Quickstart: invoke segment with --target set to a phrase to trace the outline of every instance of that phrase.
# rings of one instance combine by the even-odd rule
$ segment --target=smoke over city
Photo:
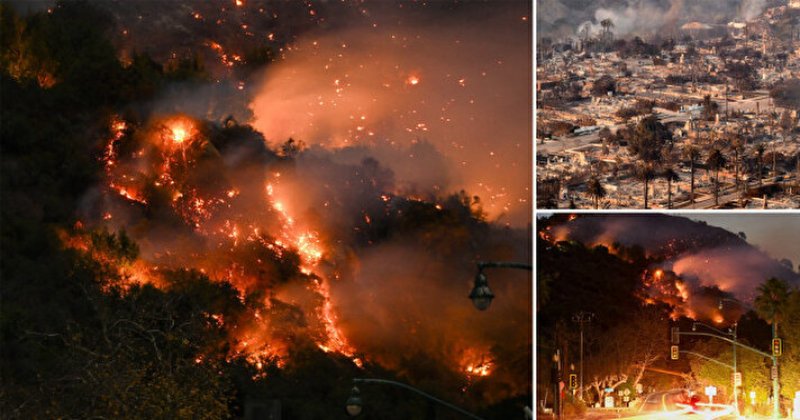
[[[758,16],[771,3],[766,0],[700,0],[696,1],[674,0],[611,0],[599,1],[567,0],[537,0],[538,11],[537,22],[539,29],[537,37],[545,36],[557,39],[577,36],[582,28],[588,28],[590,34],[598,34],[602,29],[600,22],[609,18],[614,24],[612,31],[617,38],[637,36],[648,38],[655,36],[676,36],[681,25],[694,21],[710,24],[726,24],[731,20],[748,21]]]

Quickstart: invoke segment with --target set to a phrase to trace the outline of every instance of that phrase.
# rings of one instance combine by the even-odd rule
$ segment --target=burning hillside
[[[785,266],[750,244],[743,238],[730,232],[682,217],[659,215],[572,215],[550,224],[539,233],[542,238],[555,243],[561,241],[578,241],[591,247],[602,245],[611,252],[625,259],[647,258],[649,266],[641,275],[642,299],[653,302],[664,302],[675,308],[674,316],[683,315],[698,319],[719,320],[721,316],[718,307],[719,297],[728,296],[751,302],[756,287],[769,277],[778,277],[794,283],[800,282],[800,276],[789,267]]]
[[[1,408],[20,417],[156,417],[243,416],[252,398],[274,398],[290,418],[330,418],[332,404],[340,404],[353,376],[375,376],[404,381],[473,410],[502,413],[509,407],[529,404],[532,354],[530,276],[516,271],[491,273],[496,302],[488,312],[477,312],[467,299],[478,261],[530,261],[530,44],[530,5],[520,1],[499,9],[487,2],[230,2],[70,2],[0,5],[8,42],[0,55],[3,91],[16,101],[3,101],[3,166],[4,206],[3,255],[3,294],[23,301],[3,305],[3,367],[14,391]],[[411,400],[400,415],[415,417],[426,410]],[[392,413],[393,395],[383,403],[372,399],[381,412]]]
[[[208,316],[228,330],[232,356],[243,355],[259,366],[286,363],[296,333],[313,341],[321,350],[347,356],[359,367],[367,360],[417,376],[409,354],[426,354],[470,382],[500,371],[497,382],[506,384],[506,391],[492,392],[492,398],[509,397],[525,391],[527,379],[515,371],[512,355],[530,345],[526,330],[514,331],[515,322],[491,326],[489,320],[481,320],[464,297],[476,258],[525,259],[527,234],[515,234],[503,240],[473,217],[481,211],[468,197],[450,196],[433,203],[396,194],[392,173],[370,158],[357,165],[337,164],[323,150],[305,151],[290,141],[276,151],[267,148],[264,139],[249,127],[229,123],[218,125],[179,114],[137,122],[115,117],[109,123],[109,137],[102,156],[106,180],[85,209],[83,225],[61,235],[65,245],[86,253],[118,275],[117,283],[106,287],[127,288],[134,284],[150,284],[160,288],[170,288],[161,273],[190,268],[216,281],[231,283],[243,302],[259,299],[256,309],[240,319],[231,321],[211,312]],[[139,245],[139,252],[122,258],[104,247],[100,227],[126,231]],[[504,315],[524,321],[530,308],[524,292],[515,298],[509,295]],[[500,290],[525,290],[524,276],[512,275],[517,284],[499,285]],[[438,318],[449,319],[448,326],[428,321]],[[287,305],[296,315],[286,320]],[[419,249],[419,240],[429,249]],[[464,280],[452,283],[453,276]]]

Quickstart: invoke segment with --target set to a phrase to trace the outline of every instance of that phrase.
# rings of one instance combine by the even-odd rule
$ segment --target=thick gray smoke
[[[614,249],[616,244],[630,247],[640,245],[649,257],[665,260],[657,268],[674,271],[691,291],[706,287],[714,287],[747,301],[752,300],[756,288],[770,277],[777,277],[795,284],[800,284],[800,275],[754,246],[750,245],[742,238],[721,228],[714,227],[682,217],[659,215],[587,215],[553,228],[552,235],[557,240],[569,239],[592,245],[603,245]]]
[[[609,18],[614,24],[613,32],[616,38],[625,38],[635,36],[646,38],[654,36],[678,36],[680,26],[688,22],[696,21],[707,24],[725,24],[731,20],[749,21],[757,17],[771,4],[766,0],[603,0],[598,1],[576,0],[537,0],[537,22],[538,28],[537,37],[545,36],[557,39],[577,36],[581,28],[588,27],[591,34],[597,35],[602,29],[599,22]]]

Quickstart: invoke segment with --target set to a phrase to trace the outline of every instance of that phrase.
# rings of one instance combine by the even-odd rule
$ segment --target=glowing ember
[[[186,130],[181,127],[173,127],[172,130],[172,139],[177,143],[182,143],[187,138],[187,134]]]
[[[407,79],[406,82],[408,85],[415,86],[419,84],[420,83],[420,79],[418,76],[414,75],[410,75]]]

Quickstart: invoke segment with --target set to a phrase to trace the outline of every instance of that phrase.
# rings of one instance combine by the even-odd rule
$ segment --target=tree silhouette
[[[731,138],[730,143],[731,150],[734,155],[733,161],[734,167],[734,176],[735,190],[738,191],[739,187],[739,177],[740,155],[744,149],[743,141],[740,135],[736,135]]]
[[[758,294],[753,302],[757,315],[773,326],[773,335],[777,337],[778,326],[779,322],[782,322],[790,292],[789,286],[787,282],[773,276],[757,288]]]
[[[690,200],[693,205],[695,202],[695,164],[696,160],[700,157],[700,152],[698,148],[691,144],[688,144],[684,147],[683,152],[684,156],[689,159],[690,169]]]
[[[639,180],[643,182],[644,189],[643,193],[644,201],[644,209],[648,209],[648,190],[649,182],[655,178],[656,173],[654,168],[651,163],[643,163],[636,168],[636,176]]]
[[[714,185],[714,193],[715,205],[719,205],[719,169],[724,167],[727,162],[726,158],[718,148],[714,148],[711,152],[708,157],[706,163],[709,169],[714,170]]]
[[[758,181],[759,185],[762,185],[763,158],[765,150],[765,147],[763,143],[761,143],[756,146],[755,152],[757,156],[758,160],[757,167],[757,171]]]
[[[665,179],[667,183],[668,208],[672,208],[672,202],[671,183],[680,179],[678,173],[670,166],[664,168],[659,174],[659,176]]]
[[[653,179],[654,175],[654,167],[663,157],[662,152],[668,141],[672,139],[672,136],[668,129],[653,115],[644,118],[636,125],[628,145],[629,151],[632,155],[637,156],[642,163],[637,173],[638,178],[644,182],[645,194],[644,208],[648,208],[647,193],[649,180]]]
[[[595,209],[599,209],[599,200],[607,195],[605,189],[596,176],[592,176],[587,183],[587,192],[593,199]]]
[[[611,36],[611,29],[615,26],[613,22],[610,18],[605,18],[607,19],[603,19],[600,23],[603,29],[603,38],[608,40]]]

